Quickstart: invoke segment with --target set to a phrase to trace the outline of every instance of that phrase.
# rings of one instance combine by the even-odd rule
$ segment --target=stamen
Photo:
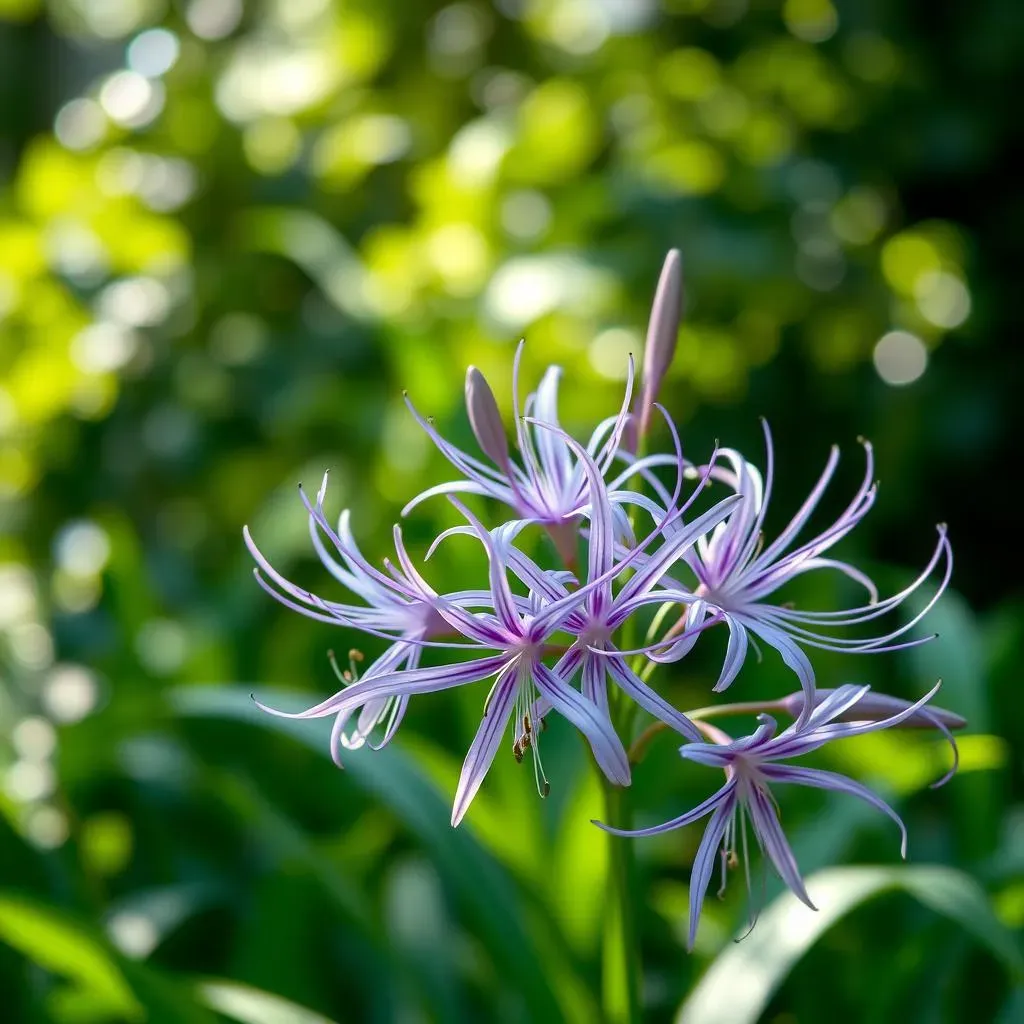
[[[720,872],[721,882],[716,894],[717,898],[724,899],[727,881],[727,853],[724,845],[719,854],[720,860]]]

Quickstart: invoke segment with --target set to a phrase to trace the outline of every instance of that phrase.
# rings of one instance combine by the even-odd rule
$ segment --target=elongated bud
[[[912,702],[884,694],[868,691],[856,704],[833,720],[842,722],[861,721],[879,721],[898,714],[910,706]],[[894,728],[914,728],[918,729],[937,728],[941,730],[961,729],[968,724],[963,717],[943,708],[928,705],[920,709],[907,719],[897,724]],[[786,713],[795,718],[800,714],[804,704],[803,693],[799,690],[785,698],[781,704]],[[819,704],[834,690],[826,688],[815,690],[815,705]]]
[[[683,281],[681,255],[679,249],[671,249],[666,256],[655,294],[647,330],[642,368],[641,391],[634,411],[638,419],[640,436],[647,432],[653,404],[657,399],[663,379],[674,357],[682,311]]]
[[[471,426],[481,450],[499,466],[506,467],[509,462],[509,451],[507,438],[494,395],[486,380],[477,368],[470,366],[467,371],[465,387],[466,404]]]

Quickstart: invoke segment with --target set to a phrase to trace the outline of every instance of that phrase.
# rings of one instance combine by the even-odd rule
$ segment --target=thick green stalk
[[[602,974],[602,1000],[608,1024],[639,1024],[641,1017],[640,980],[641,972],[638,928],[634,902],[635,876],[634,844],[631,839],[608,834],[608,887],[604,935]],[[615,786],[603,779],[606,822],[619,828],[631,828],[630,789]]]

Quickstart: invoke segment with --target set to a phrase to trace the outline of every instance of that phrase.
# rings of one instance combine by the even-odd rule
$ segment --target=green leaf
[[[990,950],[1016,978],[1024,978],[1024,960],[1015,938],[996,918],[983,891],[968,875],[953,869],[931,866],[891,868],[869,867],[832,868],[811,876],[806,883],[819,912],[811,912],[790,893],[783,894],[762,914],[754,930],[741,941],[723,950],[677,1013],[676,1024],[754,1024],[795,964],[835,922],[864,902],[892,889],[903,890],[930,908],[954,921]]]
[[[123,975],[114,953],[106,948],[104,942],[65,914],[55,909],[30,902],[18,896],[0,894],[0,938],[44,969],[69,979],[110,1011],[132,1021],[145,1019],[145,1012]]]
[[[229,981],[211,980],[197,984],[196,993],[199,1000],[220,1014],[242,1024],[334,1024],[328,1018],[293,1003],[283,998],[249,986]]]
[[[570,1011],[579,988],[572,963],[540,956],[534,929],[552,929],[552,921],[534,922],[524,911],[524,899],[511,878],[466,828],[450,828],[450,805],[411,760],[393,744],[381,751],[355,750],[345,759],[345,777],[377,796],[421,842],[444,879],[464,907],[470,929],[480,937],[512,986],[526,1003],[532,1020],[593,1019]],[[324,721],[293,720],[266,714],[255,708],[250,690],[235,686],[216,687],[186,687],[170,692],[171,705],[182,715],[223,717],[244,721],[258,727],[288,734],[324,758],[329,752]],[[258,695],[262,703],[284,709],[296,706],[296,695],[261,690]],[[553,979],[558,979],[560,1004],[548,986]]]

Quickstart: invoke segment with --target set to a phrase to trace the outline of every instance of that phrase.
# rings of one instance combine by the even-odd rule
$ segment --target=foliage
[[[890,779],[911,837],[909,875],[890,874],[891,834],[853,801],[787,792],[781,810],[806,870],[849,859],[887,864],[875,874],[819,876],[847,894],[763,986],[747,1020],[1006,1020],[1019,1011],[1024,717],[1017,695],[1022,593],[1009,557],[1018,516],[996,487],[1018,455],[1022,364],[1010,347],[1021,205],[1009,159],[1019,146],[1011,76],[1024,49],[1021,20],[1011,0],[966,5],[858,4],[826,0],[440,3],[355,0],[0,1],[0,517],[0,977],[10,1020],[38,1021],[597,1020],[606,846],[591,825],[601,798],[568,731],[551,729],[559,785],[542,805],[511,758],[500,758],[461,830],[449,830],[447,802],[480,708],[476,697],[439,697],[412,707],[396,750],[353,755],[345,773],[327,762],[322,731],[259,716],[247,693],[290,690],[297,706],[334,688],[325,650],[352,637],[287,614],[255,586],[239,529],[247,521],[282,571],[315,589],[322,584],[294,486],[330,468],[365,553],[382,558],[404,498],[447,476],[400,399],[404,386],[459,444],[473,445],[461,402],[462,366],[479,365],[506,404],[513,343],[524,333],[529,381],[550,361],[565,365],[565,424],[583,430],[618,401],[625,352],[636,351],[659,264],[671,245],[684,250],[689,311],[664,397],[697,452],[720,440],[755,454],[761,412],[771,421],[780,453],[775,508],[788,519],[836,439],[852,452],[858,433],[874,440],[883,488],[860,544],[881,584],[905,580],[930,549],[922,518],[947,519],[958,563],[934,644],[904,656],[855,662],[858,680],[913,698],[944,676],[943,703],[970,719],[959,776],[942,791],[928,791],[944,748],[913,735],[862,737],[827,755],[823,766]],[[696,953],[685,956],[687,871],[700,830],[683,830],[642,847],[644,994],[650,1020],[687,1019],[688,998],[722,1016],[740,984],[727,968],[786,928],[812,929],[780,899],[738,947],[728,941],[746,921],[742,885],[709,906]],[[667,743],[655,742],[635,778],[653,823],[700,799]],[[711,639],[668,678],[673,699],[698,702],[721,658]],[[734,693],[785,693],[781,666],[771,658],[742,672]],[[441,503],[420,506],[406,525],[411,546],[455,521]],[[465,548],[440,549],[432,572],[457,587]],[[814,660],[823,686],[847,682],[848,663],[828,654]],[[838,607],[844,593],[811,582],[818,606]]]

